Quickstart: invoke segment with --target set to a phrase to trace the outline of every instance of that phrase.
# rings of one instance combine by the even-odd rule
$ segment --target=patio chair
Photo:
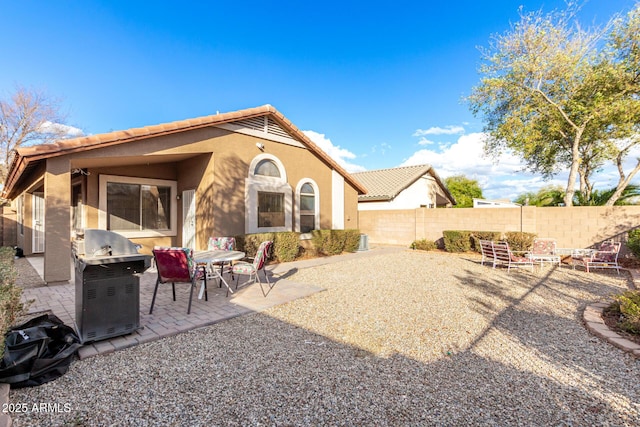
[[[479,240],[482,258],[481,263],[483,266],[485,262],[491,262],[494,267],[495,263],[495,257],[493,245],[493,241],[487,240]]]
[[[561,257],[556,251],[557,244],[555,239],[551,238],[535,238],[529,253],[530,256],[534,262],[538,262],[542,264],[545,262],[549,262],[552,264],[561,265]]]
[[[590,269],[616,269],[618,275],[619,275],[620,267],[618,263],[618,257],[621,246],[620,242],[607,241],[602,243],[597,250],[584,251],[576,251],[572,256],[572,263],[575,269],[576,265],[585,267],[586,271],[590,273]]]
[[[169,247],[157,247],[152,250],[158,275],[156,282],[149,314],[152,314],[159,284],[172,283],[173,301],[176,301],[175,283],[190,283],[190,293],[187,314],[190,314],[194,289],[198,280],[203,280],[205,301],[208,301],[206,278],[205,270],[200,266],[196,265],[193,259],[193,252],[191,248]]]
[[[236,275],[236,288],[237,290],[239,279],[239,275],[249,275],[249,279],[242,285],[249,283],[254,283],[257,281],[260,285],[263,295],[266,297],[273,286],[269,281],[265,268],[268,255],[272,245],[272,241],[266,241],[261,243],[252,262],[241,261],[233,265],[231,269],[232,274]],[[266,280],[269,291],[265,293],[262,283],[258,274],[261,269]]]
[[[498,264],[502,265],[506,265],[509,272],[512,267],[530,266],[533,272],[533,267],[534,267],[532,258],[528,256],[520,256],[515,254],[509,247],[508,242],[493,242],[493,247],[495,256],[494,261],[494,269]]]

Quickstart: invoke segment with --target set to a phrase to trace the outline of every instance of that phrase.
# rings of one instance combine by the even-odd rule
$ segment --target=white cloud
[[[84,134],[82,130],[78,128],[71,126],[58,123],[54,123],[49,121],[45,121],[41,126],[40,124],[39,130],[44,133],[49,133],[62,135],[62,137],[67,137],[69,138],[83,136]]]
[[[517,157],[509,153],[503,154],[496,161],[484,155],[483,146],[485,137],[483,133],[472,133],[460,136],[454,144],[441,146],[439,151],[424,149],[417,151],[410,157],[403,162],[401,166],[424,164],[430,164],[443,179],[449,176],[463,174],[469,178],[477,180],[483,190],[484,197],[492,199],[513,198],[525,191],[530,191],[534,186],[538,188],[547,184],[538,177],[527,172],[523,172],[523,164]]]
[[[512,200],[519,195],[526,192],[536,192],[542,187],[553,185],[559,185],[563,188],[567,186],[568,170],[561,171],[550,180],[544,181],[540,175],[525,171],[523,162],[516,156],[508,152],[504,153],[495,161],[485,155],[483,150],[484,140],[484,133],[473,133],[460,136],[456,142],[450,145],[441,144],[437,149],[420,149],[403,162],[401,166],[424,164],[430,164],[443,179],[453,175],[463,174],[469,178],[477,180],[483,191],[483,197],[490,199],[502,199],[506,198]],[[597,189],[607,189],[615,186],[619,178],[617,170],[614,164],[610,162],[603,166],[602,170],[591,179]],[[624,169],[627,173],[632,170],[640,156],[640,146],[631,150],[624,164]],[[640,176],[636,176],[633,182],[640,182]]]
[[[436,142],[423,137],[422,136],[418,142],[419,145],[432,145],[436,144]]]
[[[424,130],[422,129],[418,129],[414,132],[413,136],[436,135],[444,135],[442,134],[449,135],[460,134],[464,133],[464,127],[450,125],[443,128],[439,127],[432,127],[428,129]]]
[[[355,159],[356,155],[348,150],[334,145],[329,138],[324,135],[311,130],[303,131],[303,133],[310,139],[321,149],[337,162],[341,166],[350,173],[359,172],[366,170],[364,167],[347,161],[347,159]]]

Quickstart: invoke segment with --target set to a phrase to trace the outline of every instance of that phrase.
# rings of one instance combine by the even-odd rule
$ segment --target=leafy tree
[[[489,136],[485,144],[485,151],[495,157],[507,148],[524,159],[527,169],[549,178],[567,167],[569,172],[564,199],[565,206],[573,205],[576,181],[579,176],[581,197],[589,199],[593,186],[590,179],[609,160],[617,166],[620,178],[617,188],[606,204],[613,204],[640,168],[640,159],[633,170],[626,172],[621,168],[632,147],[640,142],[640,16],[640,3],[624,18],[613,19],[606,27],[584,30],[573,22],[577,8],[573,3],[564,11],[544,14],[540,11],[526,14],[521,11],[520,21],[516,23],[503,35],[496,36],[491,46],[482,53],[483,63],[480,70],[483,77],[468,99],[473,114],[485,116],[485,130]]]
[[[555,185],[551,185],[542,188],[536,192],[529,192],[518,195],[513,201],[518,204],[542,207],[553,206],[560,206],[564,204],[564,191],[562,187]],[[582,193],[577,193],[574,197],[573,204],[577,206],[605,206],[610,199],[612,195],[617,189],[614,187],[606,190],[592,190],[588,199],[583,197]],[[614,205],[634,205],[640,203],[640,186],[633,184],[629,184],[617,199]]]
[[[23,145],[49,143],[68,135],[69,129],[77,129],[64,126],[64,118],[59,112],[59,101],[48,96],[43,91],[31,90],[18,86],[8,99],[0,99],[0,179],[4,184],[12,156],[13,150]]]
[[[446,178],[444,181],[449,191],[453,196],[457,203],[454,207],[458,208],[469,207],[473,207],[473,198],[482,198],[482,191],[477,180],[470,179],[463,175],[456,175]]]
[[[537,192],[529,192],[519,195],[513,202],[525,205],[542,207],[551,206],[560,206],[564,201],[564,191],[560,186],[554,185],[551,185],[540,188]]]
[[[608,201],[611,200],[612,195],[617,191],[616,187],[604,190],[593,190],[589,199],[584,199],[579,195],[574,199],[574,204],[584,206],[601,206],[608,205]],[[640,186],[634,184],[630,184],[624,188],[624,189],[617,198],[614,205],[618,206],[627,205],[636,205],[640,200]]]

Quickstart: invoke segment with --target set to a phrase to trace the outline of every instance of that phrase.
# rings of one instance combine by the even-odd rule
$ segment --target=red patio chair
[[[206,278],[204,268],[197,266],[193,259],[193,252],[191,248],[169,247],[155,247],[153,253],[158,275],[154,291],[150,310],[148,314],[152,314],[159,284],[162,283],[172,283],[173,301],[176,301],[175,283],[191,283],[188,309],[187,314],[190,314],[194,289],[198,280],[203,280],[204,284],[205,301],[208,301]]]

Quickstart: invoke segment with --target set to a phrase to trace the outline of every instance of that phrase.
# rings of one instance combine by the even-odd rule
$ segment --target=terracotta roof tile
[[[5,184],[4,193],[10,193],[28,163],[63,154],[89,150],[105,146],[124,143],[146,138],[179,132],[206,126],[212,126],[248,118],[268,115],[272,117],[330,166],[341,174],[361,193],[366,193],[366,188],[356,180],[287,119],[273,107],[268,105],[232,112],[212,115],[166,123],[125,130],[120,130],[107,133],[60,140],[52,144],[18,148],[9,169],[9,173]]]

